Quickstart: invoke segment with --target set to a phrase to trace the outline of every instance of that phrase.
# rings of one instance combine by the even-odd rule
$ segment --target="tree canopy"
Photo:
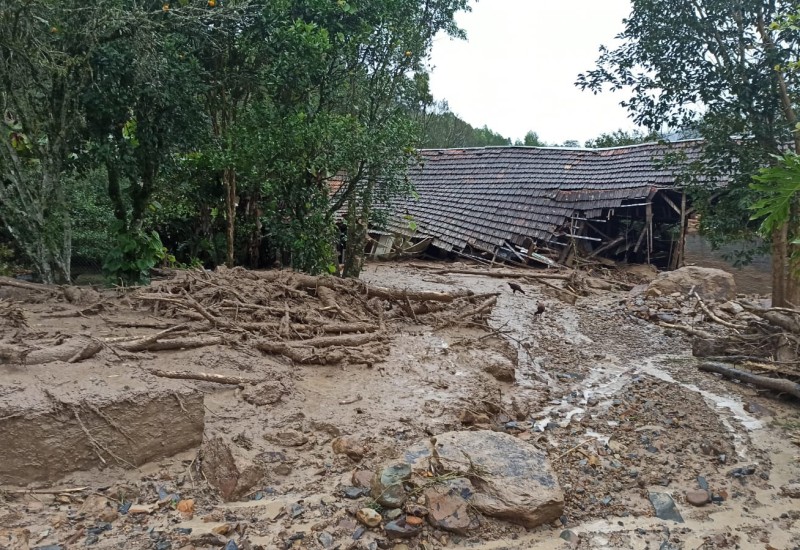
[[[108,277],[125,282],[141,282],[158,261],[268,265],[275,261],[313,272],[335,270],[335,217],[346,207],[348,228],[360,234],[349,235],[347,261],[363,256],[365,227],[375,215],[370,205],[395,193],[410,192],[404,174],[415,147],[442,138],[449,130],[424,132],[426,116],[431,115],[427,75],[430,50],[434,35],[464,36],[453,20],[456,13],[469,8],[467,0],[364,0],[357,3],[323,0],[180,0],[176,2],[105,0],[92,1],[9,0],[0,7],[0,105],[3,115],[0,155],[0,217],[6,232],[45,281],[69,280],[74,225],[83,256],[102,254]],[[469,140],[489,144],[503,139],[489,129],[470,129]],[[440,128],[458,125],[457,117],[441,112],[433,116]],[[331,204],[332,183],[339,189]],[[348,273],[360,270],[357,260]]]

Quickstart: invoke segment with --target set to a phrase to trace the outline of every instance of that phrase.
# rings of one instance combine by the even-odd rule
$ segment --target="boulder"
[[[483,366],[483,370],[499,381],[513,383],[516,379],[516,373],[515,368],[512,362],[503,356],[498,354],[487,361]]]
[[[687,295],[693,288],[702,299],[710,301],[726,302],[735,298],[736,292],[734,278],[732,274],[720,269],[689,266],[672,271],[660,273],[650,284],[647,291],[647,296],[665,296],[679,291],[682,295]]]
[[[458,474],[471,480],[475,492],[461,491],[460,496],[468,502],[471,508],[488,516],[502,519],[531,528],[554,521],[563,514],[564,496],[544,452],[535,446],[508,434],[484,430],[450,432],[420,441],[405,452],[404,459],[415,472],[427,472],[432,461],[439,465],[440,470]]]

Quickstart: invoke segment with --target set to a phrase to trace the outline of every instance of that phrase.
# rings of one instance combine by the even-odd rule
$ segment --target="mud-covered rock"
[[[332,442],[332,449],[335,454],[343,454],[355,461],[361,460],[366,453],[367,449],[363,441],[358,438],[350,436],[336,437]]]
[[[648,296],[669,295],[676,292],[686,295],[693,289],[702,299],[711,301],[724,302],[735,299],[736,291],[734,279],[732,274],[720,269],[689,266],[672,271],[660,273],[650,284],[647,291]]]
[[[242,398],[247,402],[257,406],[261,406],[272,405],[278,403],[286,392],[284,385],[277,381],[269,381],[253,386],[249,386],[242,391]]]
[[[514,364],[503,356],[496,356],[483,365],[483,370],[499,381],[513,383],[516,379]]]
[[[563,515],[564,497],[545,453],[533,445],[508,434],[490,431],[447,432],[421,441],[405,451],[404,459],[416,471],[426,471],[433,460],[441,469],[481,480],[468,500],[472,508],[486,515],[499,518],[531,528],[551,522]]]
[[[210,484],[218,490],[223,500],[228,501],[236,500],[246,494],[261,481],[265,473],[262,468],[245,457],[236,446],[229,445],[224,439],[218,437],[205,440],[201,448],[201,466],[203,474]]]

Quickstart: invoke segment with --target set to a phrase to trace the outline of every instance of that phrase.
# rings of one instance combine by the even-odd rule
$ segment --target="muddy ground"
[[[269,548],[459,548],[488,549],[617,548],[651,549],[744,548],[800,548],[800,502],[784,489],[800,481],[800,448],[792,442],[800,433],[799,403],[697,371],[686,336],[668,331],[628,314],[623,291],[599,291],[571,305],[552,297],[545,286],[523,284],[524,294],[512,294],[504,279],[456,274],[443,275],[404,264],[370,264],[361,278],[368,283],[418,290],[501,293],[485,328],[471,325],[423,326],[409,322],[392,324],[388,357],[372,364],[300,365],[241,346],[215,345],[192,350],[120,354],[106,349],[88,360],[26,366],[0,365],[0,406],[0,434],[13,438],[20,470],[32,482],[21,488],[7,470],[0,488],[0,548]],[[389,542],[380,529],[360,528],[353,512],[370,503],[370,496],[342,494],[418,440],[448,431],[481,428],[508,432],[546,451],[566,498],[562,519],[532,530],[498,520],[483,518],[479,530],[461,536],[427,527],[417,539]],[[82,334],[107,341],[154,331],[125,325],[128,320],[160,327],[165,319],[119,301],[112,318],[92,314],[52,317],[71,308],[24,291],[5,291],[4,300],[18,304],[38,341],[57,340],[62,334]],[[234,445],[239,468],[254,468],[255,480],[232,501],[224,502],[199,465],[213,439]],[[113,438],[138,442],[145,433],[155,445],[141,456],[169,455],[172,447],[186,450],[133,467],[106,454]],[[158,378],[152,369],[201,372],[266,381],[258,395],[234,385]],[[658,519],[649,496],[670,494],[684,522]],[[343,434],[362,445],[356,460],[333,452],[332,441]],[[105,429],[75,421],[89,404],[107,417]],[[34,431],[12,431],[9,423],[38,415],[60,422],[38,422]],[[688,503],[686,494],[706,486],[713,500],[699,507]],[[69,461],[84,461],[90,466],[55,478],[43,469],[70,468]],[[543,314],[535,315],[538,302],[546,306]]]

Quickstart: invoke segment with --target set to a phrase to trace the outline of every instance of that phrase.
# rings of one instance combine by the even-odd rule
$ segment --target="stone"
[[[392,508],[394,509],[389,509],[384,515],[386,519],[390,520],[394,520],[398,519],[402,514],[403,516],[403,512],[401,509],[397,508]]]
[[[261,406],[272,405],[278,403],[283,395],[287,392],[283,384],[277,381],[269,381],[255,385],[248,385],[242,392],[241,396],[247,402],[256,406]]]
[[[735,316],[740,314],[744,312],[744,308],[737,303],[732,301],[728,301],[719,306],[719,309],[725,312]]]
[[[406,522],[405,518],[400,518],[400,519],[387,523],[384,527],[384,531],[389,539],[408,539],[413,538],[422,532],[422,525],[411,525]]]
[[[259,466],[243,455],[243,451],[236,446],[229,445],[224,439],[218,437],[205,440],[200,451],[202,473],[211,485],[217,489],[224,501],[234,501],[250,492],[265,476],[264,470]]]
[[[349,436],[336,437],[332,442],[332,449],[335,454],[343,454],[355,461],[360,461],[367,452],[366,446],[364,444],[360,439]]]
[[[194,514],[195,508],[195,503],[193,499],[188,499],[179,501],[176,508],[180,514],[182,518],[188,520],[192,519]]]
[[[736,295],[735,281],[732,274],[720,269],[688,266],[676,270],[660,273],[650,284],[647,291],[648,296],[655,295],[668,295],[678,291],[686,297],[692,288],[703,299],[709,301],[726,302],[732,300]]]
[[[109,523],[113,520],[103,519],[103,516],[108,517],[111,512],[115,520],[118,515],[116,508],[112,503],[110,499],[98,494],[90,494],[84,501],[79,509],[79,513],[88,518],[95,519],[100,519],[105,522]]]
[[[371,487],[371,483],[374,473],[370,471],[366,470],[358,470],[353,472],[351,480],[353,484],[358,487]]]
[[[374,476],[371,485],[371,496],[382,506],[389,508],[401,508],[406,499],[406,493],[402,483],[411,477],[411,465],[404,463],[398,463],[386,467]]]
[[[549,523],[563,515],[564,497],[545,453],[534,445],[506,433],[483,430],[450,432],[422,440],[404,452],[404,459],[415,471],[424,471],[435,457],[455,473],[468,478],[476,467],[480,470],[481,485],[468,499],[473,509],[488,516],[495,517],[530,528]]]
[[[357,520],[368,527],[376,527],[381,523],[382,519],[381,515],[376,511],[371,508],[365,508],[358,509],[356,516]]]
[[[334,538],[331,534],[326,531],[324,531],[318,536],[318,540],[323,547],[324,548],[331,548],[334,543]]]
[[[129,508],[128,513],[130,515],[148,515],[153,513],[157,509],[157,505],[133,505]]]
[[[362,487],[348,487],[342,487],[342,493],[346,498],[351,499],[356,499],[360,498],[369,494],[369,489]]]
[[[687,491],[685,497],[687,502],[692,505],[698,507],[703,506],[710,501],[710,497],[709,493],[705,490],[697,490]]]
[[[651,492],[648,496],[654,508],[657,518],[664,520],[670,520],[679,523],[684,523],[684,520],[678,511],[672,498],[669,494],[663,493],[657,493]]]
[[[794,483],[790,484],[786,484],[781,487],[781,493],[785,496],[791,498],[796,498],[794,499],[800,498],[800,483]]]
[[[475,491],[470,481],[465,478],[458,478],[444,483],[435,485],[425,490],[424,494],[426,499],[428,512],[428,520],[432,526],[464,536],[471,530],[478,527],[477,519],[470,512],[470,500]]]
[[[264,438],[277,445],[289,447],[298,447],[308,443],[308,437],[303,433],[296,430],[288,429],[287,430],[275,431],[265,433]]]
[[[559,536],[562,539],[574,546],[578,544],[580,540],[580,536],[571,530],[567,529],[562,531]]]
[[[493,357],[483,365],[483,370],[499,381],[511,383],[515,382],[516,378],[516,371],[512,362],[503,356],[499,355]]]
[[[774,416],[774,412],[770,409],[755,402],[747,402],[744,406],[744,410],[758,417]]]

